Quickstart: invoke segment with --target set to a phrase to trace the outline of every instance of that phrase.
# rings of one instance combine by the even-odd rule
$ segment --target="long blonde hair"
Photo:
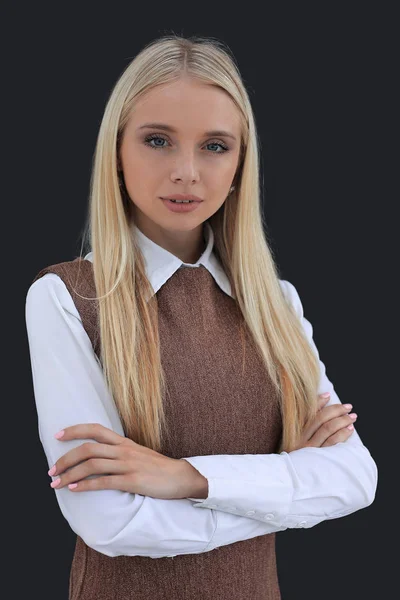
[[[269,374],[279,394],[283,428],[279,451],[290,451],[296,447],[304,424],[317,413],[318,360],[307,340],[299,319],[283,294],[279,281],[278,270],[266,238],[259,189],[259,147],[252,108],[238,69],[228,49],[214,38],[193,37],[188,39],[169,34],[151,42],[134,58],[117,81],[108,100],[97,138],[90,184],[89,212],[81,250],[85,246],[93,251],[93,271],[99,309],[99,321],[101,345],[101,361],[106,382],[117,406],[126,436],[141,444],[160,452],[165,424],[163,401],[166,386],[160,355],[157,298],[146,275],[143,257],[132,231],[130,207],[131,201],[119,184],[118,171],[120,145],[125,126],[138,98],[155,86],[188,77],[218,86],[228,93],[238,108],[242,123],[241,152],[235,177],[235,190],[209,221],[215,235],[215,251],[230,281],[236,300],[251,334],[259,348]]]

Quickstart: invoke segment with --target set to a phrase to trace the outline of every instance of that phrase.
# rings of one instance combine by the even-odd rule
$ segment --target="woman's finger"
[[[108,475],[84,480],[69,485],[68,488],[73,492],[91,491],[98,490],[111,489],[125,491],[129,491],[125,489],[126,485],[126,475]]]
[[[305,433],[308,437],[305,439],[309,440],[318,430],[323,424],[329,421],[346,414],[351,410],[351,405],[343,405],[340,403],[336,403],[329,406],[325,406],[317,412],[315,419],[309,423],[305,429]]]
[[[104,426],[99,423],[84,423],[66,427],[53,436],[60,441],[68,441],[74,439],[93,439],[101,443],[114,444],[119,444],[125,441],[125,437],[118,434],[111,429]]]
[[[322,423],[322,425],[318,428],[314,434],[309,440],[307,444],[313,446],[320,447],[332,436],[341,429],[346,428],[356,420],[351,418],[348,414],[344,414],[344,415],[331,419]],[[339,407],[341,406],[343,409],[343,405],[336,405]]]
[[[340,430],[333,435],[331,436],[323,443],[321,447],[325,447],[334,445],[340,442],[344,442],[353,434],[354,430],[350,430],[346,427]]]
[[[319,422],[317,422],[313,419],[306,423],[303,428],[303,432],[302,436],[303,440],[307,441],[315,432],[319,425]],[[317,415],[321,410],[326,405],[330,398],[330,396],[324,398],[320,394],[317,399]]]
[[[79,482],[87,477],[100,474],[105,475],[118,474],[118,475],[126,473],[126,465],[123,461],[117,460],[98,458],[91,458],[70,469],[51,482],[50,486],[57,489],[61,489],[69,484]]]
[[[49,476],[60,475],[67,470],[82,462],[92,458],[102,458],[115,459],[119,457],[120,453],[120,446],[112,445],[106,443],[86,442],[79,446],[75,447],[59,458],[53,467],[48,472]]]
[[[320,410],[329,402],[330,398],[330,396],[325,397],[325,398],[321,395],[319,395],[317,405],[318,403],[318,410]]]

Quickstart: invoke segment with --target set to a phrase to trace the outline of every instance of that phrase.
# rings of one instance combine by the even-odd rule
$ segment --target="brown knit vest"
[[[241,330],[244,322],[235,300],[223,292],[205,266],[194,268],[182,266],[157,292],[162,363],[167,377],[168,394],[164,400],[168,429],[171,433],[161,450],[162,454],[174,458],[202,455],[233,454],[264,454],[276,452],[280,441],[282,423],[276,394],[246,327],[242,330],[245,334],[245,362],[243,368],[243,349]],[[234,543],[203,553],[155,559],[141,556],[124,556],[110,557],[91,549],[78,535],[70,573],[69,600],[281,600],[276,564],[274,533]],[[40,271],[34,281],[48,272],[59,274],[72,297],[95,352],[99,358],[99,343],[97,301],[83,301],[74,291],[74,287],[81,295],[92,297],[96,295],[92,262],[78,258],[49,266]]]

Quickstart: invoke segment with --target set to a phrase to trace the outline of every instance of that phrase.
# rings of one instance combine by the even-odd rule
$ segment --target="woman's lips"
[[[180,213],[192,212],[192,211],[197,209],[200,206],[201,202],[196,201],[185,203],[175,203],[169,199],[161,198],[164,204],[171,212]]]

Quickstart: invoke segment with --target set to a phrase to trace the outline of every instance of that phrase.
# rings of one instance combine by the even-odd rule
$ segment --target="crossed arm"
[[[185,457],[208,481],[209,493],[207,498],[164,500],[116,490],[106,490],[72,493],[66,488],[54,490],[61,512],[73,531],[83,539],[87,545],[108,556],[136,555],[156,558],[209,551],[217,547],[290,528],[314,526],[324,520],[338,518],[369,506],[374,500],[377,484],[377,466],[355,430],[346,442],[323,448],[304,448],[288,453],[260,455],[221,455]],[[40,439],[50,467],[69,450],[89,440],[72,440],[61,443],[52,436],[63,427],[79,423],[99,423],[124,435],[115,404],[105,385],[102,370],[72,299],[63,282],[56,274],[49,273],[31,284],[26,297],[26,321]],[[312,326],[304,317],[301,301],[294,286],[284,279],[280,284],[295,307],[311,345],[318,354],[312,338]],[[324,364],[320,361],[321,376],[318,393],[331,392],[329,404],[341,402],[327,376]]]

